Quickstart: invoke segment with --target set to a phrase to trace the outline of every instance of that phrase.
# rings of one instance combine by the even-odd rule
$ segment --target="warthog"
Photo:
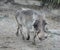
[[[37,35],[38,37],[38,34],[42,34],[39,36],[39,38],[41,41],[43,37],[48,38],[44,36],[44,32],[46,32],[45,27],[47,23],[46,22],[44,18],[44,16],[40,15],[42,14],[37,13],[37,11],[29,9],[25,10],[22,9],[21,11],[16,13],[16,19],[18,26],[16,34],[18,37],[19,33],[18,34],[20,28],[20,32],[22,36],[23,40],[25,39],[29,40],[30,38],[30,34],[29,34],[32,29],[33,29],[35,34],[33,38],[34,41],[32,42],[35,43],[35,39]],[[25,38],[23,33],[27,33],[28,37],[27,35],[27,38]],[[25,32],[23,32],[24,29]]]

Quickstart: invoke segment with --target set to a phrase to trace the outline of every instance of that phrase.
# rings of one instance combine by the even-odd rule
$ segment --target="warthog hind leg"
[[[19,26],[18,26],[16,34],[17,37],[19,33]]]

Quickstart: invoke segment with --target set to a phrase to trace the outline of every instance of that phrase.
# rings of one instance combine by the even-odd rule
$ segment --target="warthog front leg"
[[[27,31],[27,36],[26,40],[29,40],[30,38],[30,33],[29,35],[30,32],[28,28]]]
[[[35,46],[35,38],[37,37],[41,30],[37,31],[35,31],[35,34],[33,38],[33,43]]]
[[[22,39],[25,40],[25,39],[28,40],[30,39],[30,33],[29,35],[30,32],[28,28],[24,28],[23,26],[21,27],[20,28],[20,32],[22,36]],[[24,34],[27,33],[27,38],[24,37]]]
[[[16,31],[16,36],[18,36],[20,27],[19,26],[18,24],[17,33]]]
[[[22,32],[22,29],[20,29],[20,32],[22,36],[22,39],[25,40],[24,36]]]

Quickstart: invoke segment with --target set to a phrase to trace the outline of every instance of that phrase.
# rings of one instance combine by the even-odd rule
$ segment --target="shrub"
[[[39,0],[37,1],[42,1],[42,6],[44,6],[46,4],[50,5],[54,7],[60,7],[60,0]]]

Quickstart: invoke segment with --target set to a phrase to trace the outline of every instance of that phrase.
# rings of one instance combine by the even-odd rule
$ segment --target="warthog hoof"
[[[28,40],[30,39],[30,35],[27,35],[29,36],[25,39]]]

